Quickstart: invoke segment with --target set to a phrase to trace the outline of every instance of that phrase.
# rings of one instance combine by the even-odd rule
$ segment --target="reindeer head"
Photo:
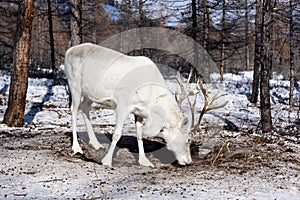
[[[183,116],[182,120],[180,122],[177,127],[174,127],[170,129],[164,129],[163,132],[164,137],[167,143],[167,149],[168,149],[174,153],[177,160],[180,165],[186,165],[191,163],[192,161],[190,151],[190,146],[192,139],[192,137],[190,133],[190,126],[189,121],[187,117]]]

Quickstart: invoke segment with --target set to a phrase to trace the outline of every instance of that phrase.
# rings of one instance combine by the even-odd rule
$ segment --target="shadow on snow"
[[[157,141],[149,140],[144,138],[143,141],[144,146],[144,150],[146,154],[146,156],[153,155],[156,159],[160,160],[160,162],[165,164],[170,163],[176,164],[176,159],[173,153],[167,149],[165,143]],[[138,151],[139,153],[137,138],[133,136],[129,136],[125,135],[121,137],[119,141],[118,140],[117,146],[115,150],[114,155],[121,149],[128,149],[128,151],[132,153],[133,157],[138,161]],[[105,134],[95,133],[98,140],[101,144],[110,144],[112,140],[112,134]],[[78,132],[79,137],[85,144],[89,144],[89,138],[86,132]],[[86,159],[93,162],[101,163],[100,158],[94,158],[90,159]],[[70,142],[72,143],[72,132],[68,132],[64,134],[70,137]]]
[[[42,102],[37,102],[33,103],[33,104],[30,109],[26,114],[24,118],[24,122],[28,124],[31,124],[34,119],[34,118],[38,112],[42,111],[43,107],[45,103],[45,102],[49,101],[51,96],[53,96],[53,91],[52,91],[54,84],[53,80],[51,80],[51,81],[47,86],[47,91],[42,100]]]

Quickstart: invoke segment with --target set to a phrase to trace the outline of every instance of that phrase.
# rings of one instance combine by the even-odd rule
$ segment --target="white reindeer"
[[[96,149],[103,147],[98,141],[93,131],[89,116],[89,112],[93,101],[102,105],[116,110],[116,125],[111,144],[107,154],[102,160],[102,164],[111,166],[113,154],[116,145],[122,134],[123,123],[129,114],[134,114],[136,123],[136,129],[139,152],[139,161],[140,165],[155,167],[145,156],[142,137],[161,136],[167,142],[167,148],[173,152],[179,164],[184,165],[192,163],[190,152],[190,143],[189,124],[187,119],[181,112],[172,94],[168,89],[162,76],[155,64],[150,59],[141,56],[137,57],[128,56],[113,50],[100,46],[88,43],[72,47],[66,52],[65,59],[65,69],[72,96],[72,103],[71,107],[72,117],[73,144],[72,149],[74,153],[83,153],[77,139],[76,124],[77,112],[79,108],[82,110],[83,116],[87,129],[90,140],[90,144]]]

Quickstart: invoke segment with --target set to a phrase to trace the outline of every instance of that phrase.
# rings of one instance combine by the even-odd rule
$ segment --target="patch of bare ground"
[[[43,133],[15,131],[17,132],[0,132],[1,161],[0,182],[0,199],[38,199],[43,198],[66,199],[70,198],[81,199],[152,199],[156,197],[163,199],[176,199],[180,198],[197,199],[297,199],[300,194],[300,158],[299,154],[300,146],[298,142],[256,135],[248,133],[242,133],[234,137],[217,137],[211,151],[205,156],[198,157],[203,144],[200,136],[191,147],[193,162],[190,166],[181,167],[171,163],[175,160],[171,153],[165,149],[163,141],[158,139],[150,140],[145,140],[145,150],[156,167],[154,169],[142,167],[137,164],[136,158],[138,154],[136,138],[131,136],[124,136],[120,141],[113,160],[113,168],[105,167],[100,164],[107,150],[94,150],[88,144],[88,139],[85,133],[79,133],[81,143],[84,151],[84,155],[71,155],[71,133],[56,133],[49,131]],[[111,139],[110,135],[97,134],[98,139],[107,148]]]

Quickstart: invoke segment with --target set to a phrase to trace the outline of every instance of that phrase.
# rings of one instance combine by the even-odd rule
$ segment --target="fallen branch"
[[[107,198],[107,194],[103,189],[103,182],[100,181],[98,174],[96,170],[96,164],[94,161],[94,172],[96,177],[96,181],[99,182],[99,189],[100,195],[100,199],[107,199],[106,196]]]
[[[214,166],[215,164],[215,163],[222,153],[225,148],[230,152],[229,145],[229,143],[227,139],[223,144],[221,148],[219,149],[218,153],[213,160],[211,165]]]

